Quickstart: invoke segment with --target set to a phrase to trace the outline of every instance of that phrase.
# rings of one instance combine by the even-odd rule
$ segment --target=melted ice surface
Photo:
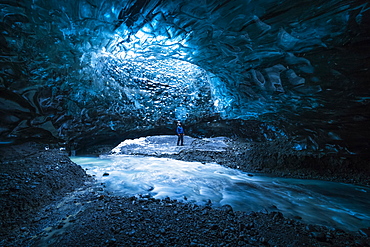
[[[287,217],[300,216],[305,223],[318,224],[354,231],[370,226],[370,188],[340,183],[320,181],[269,177],[249,174],[213,163],[204,164],[197,162],[187,162],[162,158],[126,155],[115,155],[113,156],[89,157],[73,157],[72,160],[86,169],[88,174],[94,175],[98,181],[106,184],[107,190],[122,195],[150,194],[156,198],[162,199],[168,197],[179,200],[202,204],[209,200],[216,206],[228,204],[232,206],[234,210],[249,211],[280,211]],[[109,172],[109,176],[102,175]]]

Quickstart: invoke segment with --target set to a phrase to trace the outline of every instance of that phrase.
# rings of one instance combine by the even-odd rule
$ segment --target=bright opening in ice
[[[123,118],[137,119],[137,124],[147,126],[167,126],[175,120],[194,120],[224,112],[232,100],[225,87],[221,87],[222,83],[217,76],[193,63],[191,59],[193,50],[191,45],[187,43],[192,32],[175,35],[170,27],[159,26],[155,18],[134,31],[130,28],[124,27],[118,28],[111,36],[109,42],[101,46],[99,51],[91,51],[86,47],[81,63],[88,62],[96,75],[92,75],[85,67],[87,77],[93,78],[93,90],[90,81],[86,83],[86,94],[95,97],[102,97],[108,103],[113,115],[118,116],[117,121],[110,122],[109,126],[113,131]],[[75,96],[81,101],[82,92]],[[123,113],[121,109],[126,109]]]
[[[156,57],[153,53],[149,56],[144,52],[146,48],[142,46],[137,50],[133,44],[132,47],[111,53],[103,49],[100,55],[96,54],[93,65],[96,75],[96,85],[105,87],[98,93],[103,95],[110,103],[112,108],[130,109],[128,114],[120,112],[119,114],[125,117],[129,116],[135,118],[141,119],[145,125],[154,124],[158,126],[162,126],[175,120],[179,120],[183,121],[192,116],[194,118],[200,114],[211,114],[214,110],[210,84],[208,72],[197,66],[188,62],[172,57]],[[126,45],[128,47],[127,43],[122,43],[117,49]],[[165,43],[169,41],[162,40]]]

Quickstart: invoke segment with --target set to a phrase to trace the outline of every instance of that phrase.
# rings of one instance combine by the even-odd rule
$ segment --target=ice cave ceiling
[[[146,0],[0,0],[0,115],[0,143],[36,140],[79,147],[148,134],[173,134],[174,120],[182,120],[191,135],[235,135],[254,141],[266,141],[278,138],[290,139],[300,149],[336,152],[367,153],[369,149],[370,92],[369,88],[370,46],[370,5],[367,1],[345,0]]]

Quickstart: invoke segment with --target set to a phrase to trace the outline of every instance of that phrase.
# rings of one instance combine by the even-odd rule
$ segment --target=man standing
[[[178,136],[177,145],[178,147],[179,145],[183,146],[183,137],[185,133],[184,132],[184,128],[182,126],[181,122],[179,121],[178,120],[176,132]]]

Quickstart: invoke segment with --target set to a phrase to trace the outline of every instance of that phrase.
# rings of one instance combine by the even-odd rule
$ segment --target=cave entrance
[[[190,63],[176,59],[170,58],[153,58],[133,57],[125,59],[120,59],[109,57],[102,57],[96,71],[100,73],[100,77],[96,77],[100,85],[105,85],[104,101],[110,102],[110,107],[115,113],[122,116],[121,120],[131,116],[131,120],[135,119],[140,122],[145,121],[144,125],[164,125],[171,123],[175,120],[179,120],[183,121],[198,118],[204,115],[209,115],[213,108],[213,101],[211,95],[211,90],[207,72],[199,67]]]
[[[215,94],[219,86],[214,83],[216,76],[191,62],[191,52],[195,47],[186,46],[186,37],[180,36],[172,37],[164,36],[148,29],[145,25],[138,32],[122,28],[114,34],[108,44],[104,44],[100,50],[87,49],[81,59],[83,66],[79,74],[80,79],[76,84],[74,94],[71,98],[69,109],[75,117],[81,115],[81,128],[86,128],[86,123],[95,126],[99,126],[98,133],[93,133],[97,140],[115,139],[119,136],[123,139],[151,135],[169,134],[173,133],[174,123],[179,120],[188,124],[196,124],[218,114],[222,99],[218,99],[219,93]],[[75,138],[78,142],[79,137]]]
[[[115,34],[109,46],[105,46],[99,51],[86,52],[82,59],[87,65],[83,70],[84,78],[91,78],[80,83],[75,102],[87,102],[88,106],[83,105],[77,108],[86,108],[90,111],[99,111],[94,115],[105,116],[104,122],[107,122],[111,129],[123,128],[130,130],[140,126],[148,130],[158,127],[167,127],[178,120],[193,123],[214,114],[218,105],[214,103],[218,101],[212,95],[213,90],[212,85],[213,78],[210,73],[198,66],[187,61],[186,37],[169,38],[165,36],[151,33],[144,27],[134,34],[124,30],[120,33]],[[100,106],[92,107],[98,101]],[[87,98],[82,101],[81,96]]]

